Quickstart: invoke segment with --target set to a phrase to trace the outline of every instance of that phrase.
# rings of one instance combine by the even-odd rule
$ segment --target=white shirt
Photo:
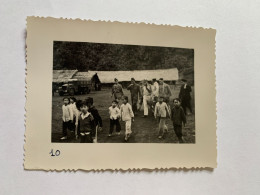
[[[157,117],[166,117],[167,115],[167,111],[169,115],[170,113],[169,109],[166,103],[164,102],[161,103],[157,102],[155,106],[155,110],[154,115],[155,117],[159,116]]]
[[[70,106],[71,105],[63,105],[62,108],[62,118],[64,122],[69,122],[67,121],[73,120],[73,112]]]
[[[159,84],[157,82],[153,82],[155,83],[152,85],[152,94],[157,97],[159,96]]]
[[[146,88],[146,86],[143,86],[143,95],[146,96],[150,96],[151,94]],[[150,91],[151,89],[151,87],[148,83],[147,87]]]
[[[121,116],[123,121],[127,121],[132,119],[134,117],[134,113],[133,113],[131,105],[128,103],[124,104],[122,104],[120,108],[121,112]]]
[[[88,111],[86,114],[82,113],[81,116],[82,120],[83,120],[89,116],[90,114]]]
[[[113,108],[111,105],[109,108],[109,111],[110,119],[115,120],[119,118],[120,116],[120,111],[118,107],[117,106]]]
[[[73,117],[77,115],[78,111],[77,113],[76,103],[74,102],[73,104],[69,104],[70,107],[73,113]]]

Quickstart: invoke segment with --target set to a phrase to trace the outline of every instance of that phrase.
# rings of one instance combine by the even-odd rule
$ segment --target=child
[[[79,131],[81,139],[80,143],[92,143],[93,141],[93,140],[95,129],[94,117],[92,115],[89,111],[88,103],[84,100],[85,101],[81,101],[78,103],[78,107],[80,108],[81,113],[78,120],[79,120]]]
[[[115,125],[116,127],[117,136],[118,135],[120,135],[121,127],[120,122],[119,124],[120,114],[120,109],[118,107],[118,102],[117,100],[113,100],[112,102],[112,106],[109,107],[110,123],[109,137],[112,135],[114,128]]]
[[[180,100],[181,99],[177,98],[173,100],[174,104],[174,105],[172,109],[172,119],[175,133],[178,138],[179,142],[180,143],[184,143],[184,141],[182,135],[182,123],[183,123],[185,127],[186,121],[186,117],[183,109],[180,105]]]
[[[71,132],[75,132],[76,128],[75,130],[76,126],[76,117],[77,113],[76,102],[76,98],[72,97],[69,98],[70,102],[70,105],[69,103],[70,109],[71,109],[73,114],[72,121],[70,125],[70,130]]]
[[[169,117],[170,116],[170,112],[168,107],[166,103],[165,104],[164,99],[161,95],[159,98],[159,102],[157,102],[155,106],[154,114],[155,120],[158,116],[159,126],[159,134],[158,138],[161,139],[163,138],[165,131],[165,124],[167,116],[167,113]]]
[[[89,112],[91,113],[94,118],[95,125],[98,130],[99,128],[99,131],[103,131],[102,130],[103,125],[101,116],[99,114],[98,110],[94,107],[93,102],[94,104],[93,99],[92,97],[88,97],[86,100],[89,108]]]
[[[69,98],[65,97],[64,96],[63,101],[64,103],[62,107],[62,114],[63,126],[62,124],[63,132],[63,137],[59,138],[62,140],[66,140],[67,138],[67,129],[69,129],[73,118],[73,114],[71,109],[69,105],[70,101],[69,102]]]
[[[125,121],[125,141],[127,142],[132,132],[131,129],[131,122],[134,121],[134,113],[133,113],[131,105],[128,102],[128,98],[127,96],[123,96],[122,99],[123,103],[120,108],[122,120]]]

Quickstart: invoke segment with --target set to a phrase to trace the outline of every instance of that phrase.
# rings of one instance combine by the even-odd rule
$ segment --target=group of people
[[[190,113],[192,113],[191,100],[191,87],[187,83],[187,79],[182,79],[182,85],[179,93],[179,97],[173,100],[173,106],[174,107],[170,108],[170,97],[173,96],[169,85],[164,82],[163,78],[160,78],[157,83],[157,80],[153,78],[150,84],[147,80],[144,80],[138,84],[136,82],[134,78],[131,78],[131,84],[126,88],[130,91],[131,97],[132,107],[134,115],[136,115],[138,110],[143,106],[143,118],[147,117],[149,113],[149,109],[153,113],[155,118],[158,119],[159,125],[159,134],[158,138],[161,139],[165,136],[164,135],[168,130],[166,123],[167,117],[171,118],[173,122],[174,130],[177,136],[180,143],[183,143],[182,132],[182,124],[186,125],[186,108],[190,109]],[[112,88],[112,96],[115,100],[119,101],[124,95],[122,86],[115,77],[115,83]]]
[[[172,95],[170,86],[163,81],[161,77],[158,82],[154,78],[150,84],[146,79],[137,84],[134,78],[131,79],[131,83],[127,88],[130,92],[132,105],[129,104],[127,95],[126,97],[123,92],[123,88],[121,84],[119,84],[118,79],[114,78],[115,83],[112,88],[112,92],[111,97],[113,98],[112,103],[108,110],[109,110],[110,125],[108,137],[111,137],[115,127],[116,131],[116,135],[120,135],[121,129],[120,120],[124,121],[125,125],[125,135],[124,140],[127,141],[130,137],[132,132],[131,125],[134,120],[134,117],[143,105],[144,112],[142,117],[147,118],[150,111],[151,111],[156,119],[158,119],[159,129],[158,138],[162,139],[168,130],[166,123],[166,119],[170,117],[173,122],[174,130],[179,141],[179,143],[183,143],[182,132],[182,124],[186,125],[186,108],[189,108],[192,114],[192,110],[190,102],[191,96],[190,97],[191,88],[185,79],[182,80],[183,84],[180,90],[179,97],[174,99],[172,109],[170,106],[170,98]],[[61,140],[67,139],[67,130],[74,132],[76,139],[80,136],[80,142],[96,142],[96,135],[97,131],[102,131],[103,123],[102,125],[102,120],[97,109],[93,106],[93,98],[88,98],[84,100],[77,100],[73,97],[64,97],[64,103],[62,107],[63,131],[63,136]]]
[[[72,97],[64,97],[63,99],[62,112],[62,121],[63,119],[62,129],[63,137],[61,137],[61,140],[65,140],[68,138],[67,133],[68,130],[75,134],[76,139],[80,138],[80,142],[85,142],[90,143],[95,142],[97,130],[102,131],[102,129],[103,125],[101,116],[99,114],[98,110],[94,107],[93,102],[94,104],[93,98],[89,97],[83,100],[76,100],[76,98]]]

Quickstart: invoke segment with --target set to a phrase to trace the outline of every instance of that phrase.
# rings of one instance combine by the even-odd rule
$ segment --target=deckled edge
[[[218,164],[217,158],[219,153],[216,153],[216,167],[188,167],[178,167],[144,168],[133,168],[121,169],[123,168],[115,169],[73,169],[67,168],[69,169],[57,169],[35,168],[25,168],[26,160],[26,138],[27,132],[26,128],[27,110],[26,111],[27,103],[27,98],[28,82],[27,84],[28,76],[28,62],[27,58],[28,54],[27,55],[28,49],[27,43],[28,37],[28,19],[30,18],[51,19],[77,21],[97,22],[110,23],[134,24],[142,24],[156,26],[166,26],[186,28],[190,29],[207,30],[214,30],[215,34],[214,57],[215,55],[214,64],[214,68],[215,100],[215,109],[216,113],[217,113],[217,108],[216,93],[217,95],[216,86],[216,36],[217,30],[213,28],[209,27],[184,26],[178,25],[166,24],[162,24],[139,22],[126,22],[106,20],[95,20],[89,19],[71,18],[61,17],[59,18],[47,16],[48,17],[42,16],[27,16],[26,21],[26,34],[25,49],[26,47],[25,56],[26,67],[25,70],[25,95],[26,101],[25,105],[24,124],[25,128],[24,141],[24,152],[23,157],[24,155],[23,164],[24,170],[29,171],[34,171],[57,172],[75,172],[79,171],[88,172],[111,172],[115,173],[119,172],[123,173],[128,172],[151,172],[182,171],[208,171],[213,172],[215,168],[217,168]],[[216,152],[217,150],[217,114],[216,114],[216,129],[215,133],[216,141]]]

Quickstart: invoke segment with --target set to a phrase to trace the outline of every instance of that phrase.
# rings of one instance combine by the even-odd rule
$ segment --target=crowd
[[[191,99],[191,87],[187,84],[187,80],[182,79],[183,84],[182,85],[179,93],[179,97],[173,99],[173,107],[170,106],[170,98],[172,95],[170,86],[164,82],[163,77],[158,80],[154,79],[149,83],[146,79],[137,84],[134,78],[131,79],[131,84],[126,88],[130,90],[131,98],[131,105],[128,101],[128,96],[125,96],[123,92],[123,87],[115,77],[111,97],[113,98],[111,106],[108,108],[108,112],[110,120],[110,126],[108,134],[108,138],[112,136],[114,129],[116,129],[116,135],[120,135],[121,129],[120,120],[124,121],[125,130],[124,141],[128,141],[132,133],[131,127],[135,117],[143,106],[143,118],[147,118],[150,111],[158,122],[159,129],[158,136],[159,139],[163,139],[168,131],[169,131],[166,122],[167,118],[171,119],[173,123],[173,129],[178,139],[179,143],[184,143],[182,132],[182,126],[185,126],[186,122],[186,108],[188,108],[192,114]],[[73,97],[64,97],[63,100],[64,103],[62,107],[63,133],[61,140],[66,140],[68,130],[75,134],[76,139],[80,138],[80,142],[91,143],[97,141],[97,132],[103,130],[102,118],[100,116],[98,111],[94,106],[94,102],[93,98],[89,97],[83,100],[77,100]]]

